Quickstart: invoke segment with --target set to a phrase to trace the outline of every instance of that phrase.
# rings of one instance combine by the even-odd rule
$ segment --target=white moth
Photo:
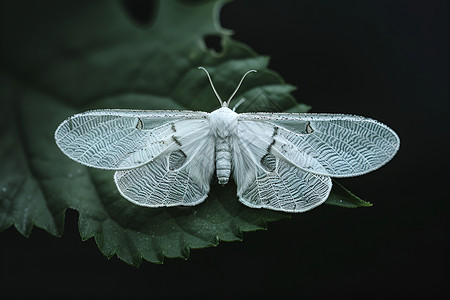
[[[385,125],[374,120],[358,116],[339,114],[253,113],[237,113],[228,107],[246,75],[257,71],[251,70],[244,75],[236,89],[227,101],[221,100],[206,69],[199,67],[206,72],[212,88],[222,106],[213,112],[185,111],[94,110],[72,116],[61,123],[55,133],[55,140],[60,149],[70,158],[87,166],[103,169],[116,170],[114,180],[121,195],[133,203],[145,207],[188,206],[197,205],[206,199],[215,169],[219,184],[225,185],[232,174],[237,187],[237,194],[241,203],[254,208],[264,208],[287,212],[303,212],[321,204],[328,198],[332,185],[331,177],[346,177],[362,175],[381,167],[393,157],[399,148],[399,139],[396,133]]]

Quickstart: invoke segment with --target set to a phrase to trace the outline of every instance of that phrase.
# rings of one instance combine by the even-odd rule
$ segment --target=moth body
[[[211,133],[215,138],[215,157],[216,173],[219,184],[224,185],[228,183],[231,173],[232,159],[230,143],[230,137],[236,133],[237,125],[237,113],[225,106],[212,112],[209,117],[210,123]]]

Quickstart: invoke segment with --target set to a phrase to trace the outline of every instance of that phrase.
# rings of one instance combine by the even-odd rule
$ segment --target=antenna
[[[249,73],[254,72],[258,72],[255,70],[250,70],[246,72],[241,79],[236,89],[235,90],[226,102],[226,106],[228,106],[231,100],[237,92],[241,85],[244,79]]]
[[[222,106],[224,105],[224,102],[223,102],[215,88],[211,78],[207,70],[203,67],[198,67],[198,69],[200,69],[204,71],[206,72],[204,73],[206,73],[209,80],[211,86],[215,94],[219,101]]]
[[[245,73],[241,79],[236,89],[225,103],[220,97],[218,93],[215,88],[211,78],[207,70],[203,67],[198,67],[198,69],[205,71],[209,80],[211,86],[213,90],[221,105],[227,107],[234,96],[237,92],[241,85],[244,79],[248,74],[254,72],[258,72],[255,70],[250,70]]]

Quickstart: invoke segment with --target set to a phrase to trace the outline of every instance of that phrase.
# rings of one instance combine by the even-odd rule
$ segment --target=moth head
[[[198,69],[200,69],[204,71],[206,73],[209,80],[211,86],[214,92],[222,107],[228,107],[230,102],[234,96],[237,92],[241,85],[244,79],[248,74],[254,72],[258,72],[255,70],[250,70],[245,73],[242,77],[238,85],[227,101],[223,101],[216,90],[209,73],[208,72],[204,67],[198,67]]]

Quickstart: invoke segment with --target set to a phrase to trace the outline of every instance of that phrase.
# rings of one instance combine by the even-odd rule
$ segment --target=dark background
[[[82,243],[78,233],[76,212],[68,211],[63,238],[56,238],[39,229],[35,229],[28,240],[11,228],[0,235],[0,295],[23,296],[54,295],[62,298],[95,296],[101,298],[136,296],[152,298],[162,296],[230,296],[361,296],[365,298],[380,296],[435,296],[448,291],[449,273],[448,243],[449,239],[449,158],[449,49],[447,43],[449,36],[448,1],[333,1],[329,0],[273,1],[240,0],[226,5],[221,14],[223,27],[235,30],[234,38],[247,44],[259,53],[272,56],[270,67],[281,74],[286,81],[298,87],[294,95],[300,101],[313,106],[312,112],[349,113],[372,117],[387,124],[399,134],[402,143],[399,153],[391,162],[379,170],[363,176],[339,181],[357,195],[375,205],[369,208],[346,209],[324,205],[309,212],[269,224],[268,230],[244,234],[244,242],[221,243],[215,248],[192,250],[189,260],[176,259],[157,265],[145,262],[138,268],[129,266],[114,257],[108,261],[100,252],[92,239]],[[127,6],[138,19],[145,22],[147,14],[140,1],[127,1]]]

